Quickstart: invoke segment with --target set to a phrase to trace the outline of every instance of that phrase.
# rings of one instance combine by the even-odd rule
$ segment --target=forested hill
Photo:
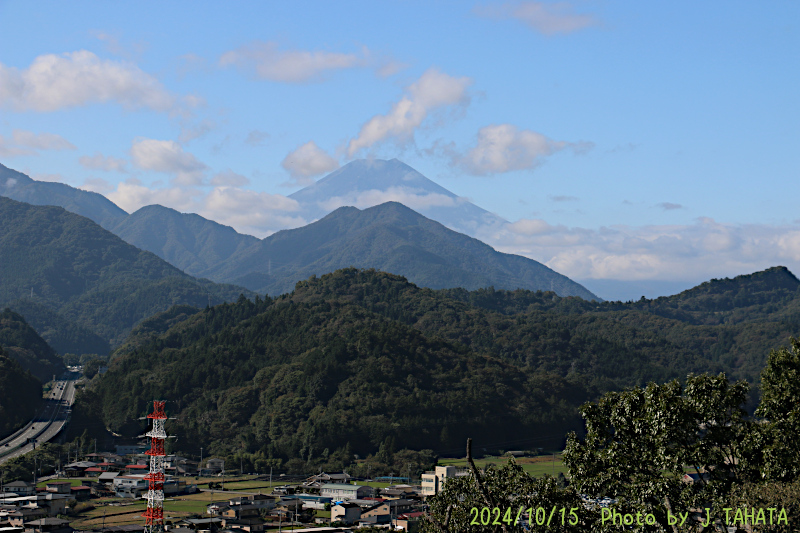
[[[572,297],[561,298],[550,292],[446,289],[437,291],[417,287],[398,276],[348,269],[299,283],[293,294],[282,297],[297,301],[344,299],[425,332],[465,344],[475,350],[509,360],[525,367],[558,372],[563,375],[573,371],[583,374],[600,389],[607,390],[685,376],[688,372],[725,371],[730,377],[756,382],[770,349],[785,345],[789,337],[800,335],[800,321],[789,311],[800,306],[800,292],[792,287],[793,275],[781,266],[765,271],[728,280],[713,280],[674,297],[632,302],[591,302]],[[715,294],[719,301],[730,301],[729,307],[709,307],[708,294]],[[737,301],[746,307],[737,308]]]
[[[635,308],[697,324],[730,324],[768,320],[800,324],[800,282],[786,267],[778,266],[763,271],[728,279],[714,279],[676,295],[636,303]]]
[[[0,306],[16,309],[15,301],[27,299],[38,305],[27,306],[25,318],[47,341],[58,329],[47,312],[55,313],[64,324],[75,324],[77,332],[88,330],[111,344],[120,343],[137,321],[177,304],[190,304],[200,306],[234,300],[242,292],[250,293],[238,287],[221,285],[191,277],[152,254],[133,247],[88,219],[66,211],[61,207],[35,206],[0,197],[0,295]],[[70,335],[56,336],[64,340]]]
[[[446,449],[460,444],[466,435],[491,435],[497,442],[557,434],[578,421],[576,406],[585,399],[609,390],[685,377],[689,372],[723,372],[755,381],[770,350],[785,344],[789,336],[798,334],[798,325],[773,319],[764,303],[764,318],[730,324],[707,325],[660,316],[647,308],[647,302],[601,303],[558,297],[552,292],[434,290],[417,287],[398,275],[350,268],[298,283],[294,291],[275,300],[240,301],[208,309],[176,308],[141,323],[112,361],[111,368],[81,400],[78,411],[85,421],[97,419],[117,433],[134,435],[141,429],[135,422],[155,396],[171,400],[173,412],[183,420],[176,430],[198,449],[179,448],[193,454],[202,446],[222,454],[239,450],[286,459],[327,448],[373,451],[385,439],[395,439],[399,447]],[[747,303],[774,288],[764,277],[786,275],[780,268],[736,281]],[[684,295],[686,305],[692,305],[695,292]]]
[[[351,266],[377,269],[402,275],[418,285],[434,288],[459,287],[475,289],[480,287],[550,289],[561,295],[574,295],[590,300],[599,298],[578,283],[538,262],[522,256],[498,252],[485,243],[452,230],[397,202],[387,202],[362,210],[352,207],[340,207],[320,220],[300,228],[280,231],[231,255],[228,260],[202,273],[207,277],[244,285],[258,292],[277,295],[291,291],[297,281]]]
[[[26,370],[16,361],[8,355],[0,345],[0,438],[4,437],[26,422],[31,420],[42,404],[42,385],[31,373]]]
[[[212,453],[225,454],[241,451],[286,459],[342,450],[363,454],[376,452],[383,442],[393,442],[397,448],[461,448],[466,436],[483,436],[477,444],[501,446],[527,439],[542,439],[542,447],[558,444],[566,430],[578,427],[577,407],[593,395],[580,380],[542,372],[521,372],[517,366],[475,352],[459,344],[439,339],[345,301],[298,302],[242,299],[236,303],[218,306],[192,314],[159,336],[112,360],[109,371],[97,380],[92,390],[80,397],[77,420],[100,420],[114,432],[129,436],[141,433],[136,420],[156,396],[170,401],[170,414],[179,418],[172,427],[181,436],[175,450],[198,455],[201,446]]]
[[[23,369],[30,372],[43,383],[50,381],[54,375],[59,376],[64,372],[65,368],[61,359],[54,351],[26,322],[22,316],[8,309],[0,312],[0,347],[4,348],[9,356],[17,361]]]

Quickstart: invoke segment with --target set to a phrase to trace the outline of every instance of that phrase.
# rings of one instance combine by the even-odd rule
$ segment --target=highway
[[[67,423],[71,414],[71,410],[75,395],[75,374],[69,374],[70,377],[56,381],[50,394],[46,399],[43,407],[34,419],[25,426],[13,434],[0,441],[0,464],[8,460],[33,450],[34,446],[31,440],[35,440],[35,445],[40,445],[54,438]]]

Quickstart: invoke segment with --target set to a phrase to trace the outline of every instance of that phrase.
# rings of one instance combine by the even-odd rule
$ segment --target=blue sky
[[[39,179],[57,181],[103,193],[129,212],[153,202],[193,212],[260,236],[303,223],[288,195],[356,157],[399,158],[443,186],[512,222],[507,227],[487,229],[480,237],[501,250],[528,255],[576,279],[698,281],[750,272],[781,263],[800,273],[800,217],[795,206],[800,180],[800,2],[629,2],[588,0],[572,2],[0,2],[0,162]]]

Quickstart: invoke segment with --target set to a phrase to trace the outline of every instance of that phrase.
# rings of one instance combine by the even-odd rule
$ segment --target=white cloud
[[[230,184],[246,178],[231,171],[227,171],[214,176],[226,184],[216,186],[209,191],[189,186],[154,187],[146,185],[134,177],[120,183],[111,191],[106,190],[108,183],[101,180],[87,181],[82,188],[104,193],[109,199],[128,212],[133,212],[146,205],[158,204],[184,212],[196,213],[211,220],[234,227],[238,232],[263,237],[282,229],[306,225],[307,221],[294,213],[299,210],[299,204],[294,200],[282,195],[245,190]]]
[[[800,274],[800,226],[741,225],[723,224],[708,218],[701,218],[691,225],[631,226],[604,227],[597,230],[552,225],[541,219],[524,219],[507,225],[499,230],[486,230],[477,236],[501,251],[523,255],[544,263],[555,270],[574,279],[661,280],[692,281],[738,275],[782,264]]]
[[[332,211],[343,206],[352,206],[363,209],[391,201],[399,202],[414,210],[423,210],[434,207],[452,207],[467,200],[436,193],[430,193],[417,189],[402,187],[391,187],[386,190],[371,190],[355,192],[345,196],[333,197],[318,204],[326,211]]]
[[[106,195],[110,200],[127,212],[131,213],[146,205],[158,204],[184,212],[191,212],[196,204],[197,198],[202,196],[202,192],[196,189],[181,187],[153,188],[147,186],[138,179],[131,178],[117,184],[116,189]]]
[[[36,153],[36,151],[31,149],[16,146],[0,134],[0,157],[9,158],[21,156],[32,155]]]
[[[412,139],[415,132],[432,111],[444,107],[458,105],[466,106],[469,102],[467,90],[473,81],[467,77],[456,78],[441,72],[435,68],[430,68],[414,83],[407,88],[405,94],[399,102],[395,103],[387,115],[376,115],[363,125],[358,136],[348,143],[348,155],[351,157],[362,149],[368,148],[379,142],[390,139],[403,143]]]
[[[59,135],[50,133],[41,133],[37,134],[29,131],[17,129],[13,130],[10,140],[0,134],[0,156],[5,157],[11,157],[38,154],[37,150],[73,150],[77,148],[74,145]]]
[[[224,53],[220,58],[219,63],[223,67],[233,65],[254,74],[257,78],[283,82],[298,83],[320,80],[326,72],[364,66],[366,62],[364,56],[323,51],[289,50],[279,50],[277,43],[273,42],[255,42]]]
[[[102,102],[114,101],[129,109],[148,108],[158,111],[172,111],[176,104],[176,98],[167,91],[158,80],[131,63],[101,59],[92,52],[81,50],[60,55],[52,54],[38,56],[28,68],[21,70],[0,64],[0,106],[20,111],[30,110],[45,112]]]
[[[281,163],[281,166],[288,171],[296,183],[300,185],[308,185],[313,183],[312,177],[335,170],[339,167],[338,161],[316,145],[313,141],[309,141],[287,155]]]
[[[666,211],[671,210],[683,209],[683,205],[675,203],[667,202],[662,202],[658,204],[658,208],[659,207]]]
[[[86,191],[95,192],[104,195],[108,194],[115,190],[115,186],[108,181],[102,178],[87,178],[84,182],[79,188]]]
[[[166,173],[175,175],[175,184],[180,185],[198,185],[202,183],[207,166],[196,159],[191,153],[185,152],[181,146],[174,141],[166,141],[150,139],[138,139],[133,142],[131,152],[132,162],[141,169]]]
[[[28,131],[16,129],[12,134],[13,141],[18,145],[41,150],[73,150],[77,148],[74,145],[59,135],[50,133],[42,133],[38,134]]]
[[[229,170],[217,173],[211,180],[210,183],[212,186],[225,187],[240,187],[249,184],[249,179],[243,175],[237,173]]]
[[[518,20],[536,31],[545,35],[566,34],[599,24],[598,19],[594,16],[574,13],[572,5],[567,2],[548,3],[533,1],[526,1],[513,4],[505,4],[498,6],[487,6],[475,8],[475,13],[481,16],[504,19],[511,18]]]
[[[510,124],[500,124],[483,127],[479,130],[477,144],[463,156],[457,155],[453,157],[455,163],[467,172],[474,175],[486,175],[534,168],[540,164],[543,158],[572,145],[563,141],[554,141],[539,133],[529,130],[521,130]]]
[[[377,67],[376,72],[377,75],[382,78],[390,77],[403,70],[409,67],[407,64],[397,61],[393,59],[388,59],[384,61]]]
[[[127,161],[123,159],[112,157],[114,156],[106,156],[96,151],[93,156],[81,156],[79,159],[79,163],[85,168],[92,170],[99,170],[109,172],[127,172]]]

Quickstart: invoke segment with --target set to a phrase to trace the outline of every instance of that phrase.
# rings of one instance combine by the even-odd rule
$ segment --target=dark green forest
[[[5,436],[30,420],[41,406],[43,401],[42,396],[42,384],[30,372],[26,370],[0,346],[0,436]]]
[[[475,436],[477,446],[493,450],[561,446],[566,432],[581,427],[578,406],[609,391],[685,378],[688,373],[719,372],[756,383],[770,349],[781,347],[798,331],[799,282],[786,268],[780,267],[730,280],[714,280],[676,296],[635,302],[590,302],[574,297],[561,298],[550,292],[422,289],[395,275],[369,270],[347,269],[298,283],[293,292],[275,299],[246,299],[210,308],[178,307],[144,321],[113,356],[109,373],[95,379],[76,406],[75,433],[86,429],[104,439],[106,427],[124,435],[138,435],[142,428],[136,419],[146,413],[153,398],[168,399],[175,450],[197,455],[201,446],[213,454],[244,457],[252,466],[294,461],[306,466],[335,455],[341,458],[408,449],[458,452],[467,436]]]
[[[234,300],[240,293],[253,294],[239,287],[221,285],[191,277],[151,253],[139,250],[87,219],[58,207],[29,205],[0,196],[0,281],[0,304],[21,313],[26,319],[58,353],[108,353],[109,347],[121,343],[137,322],[174,305],[183,304],[202,306]]]
[[[31,372],[40,382],[45,383],[51,380],[53,375],[60,376],[65,369],[62,360],[54,351],[36,332],[33,328],[29,326],[23,317],[9,309],[5,309],[0,314],[0,347],[4,347],[7,355],[18,362],[24,370]]]
[[[202,445],[213,453],[228,455],[241,451],[287,460],[298,456],[306,462],[321,454],[343,449],[364,455],[378,451],[385,442],[394,450],[458,446],[467,435],[482,434],[489,438],[486,445],[513,441],[522,435],[560,435],[574,427],[576,408],[593,395],[582,382],[543,372],[521,372],[517,366],[475,352],[462,345],[427,336],[409,326],[388,319],[348,302],[296,303],[287,299],[250,301],[243,298],[236,303],[217,306],[191,316],[162,335],[113,358],[110,370],[81,399],[79,408],[87,411],[87,421],[97,416],[114,432],[135,436],[140,430],[138,418],[154,397],[168,399],[174,415],[178,417],[174,431],[181,436],[175,447],[196,454]]]

